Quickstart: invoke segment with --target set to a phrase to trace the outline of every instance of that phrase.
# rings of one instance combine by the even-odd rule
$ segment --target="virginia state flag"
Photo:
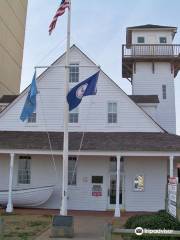
[[[96,87],[98,78],[99,76],[99,70],[97,73],[80,83],[70,90],[70,91],[67,96],[67,100],[69,105],[69,111],[73,110],[75,108],[80,104],[83,97],[86,96],[92,95],[96,95],[97,91]]]
[[[23,122],[24,121],[30,117],[31,117],[32,113],[36,110],[36,96],[38,92],[37,90],[36,81],[36,72],[35,72],[33,77],[29,92],[28,91],[28,95],[27,97],[23,108],[22,111],[20,118]]]

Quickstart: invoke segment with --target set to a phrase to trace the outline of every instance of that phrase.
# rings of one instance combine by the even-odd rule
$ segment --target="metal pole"
[[[11,153],[10,156],[11,157],[10,162],[9,178],[9,185],[8,198],[8,202],[6,210],[7,213],[9,213],[13,212],[13,208],[12,193],[12,188],[13,176],[14,160],[14,153]]]
[[[60,215],[62,215],[66,216],[67,214],[67,202],[68,182],[68,138],[68,128],[69,110],[67,100],[66,98],[68,93],[69,79],[69,64],[70,60],[69,59],[70,43],[70,39],[71,21],[71,1],[69,1],[70,5],[68,11],[67,33],[67,42],[66,61],[66,76],[65,80],[64,97],[64,134],[63,153],[63,171],[62,190],[62,202],[60,211]]]

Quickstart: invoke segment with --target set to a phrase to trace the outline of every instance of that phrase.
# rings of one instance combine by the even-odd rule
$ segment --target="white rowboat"
[[[21,189],[13,190],[12,193],[12,197],[13,205],[17,207],[35,207],[41,205],[47,201],[49,199],[53,192],[54,186],[44,186],[46,187],[31,188],[25,189]],[[0,190],[0,205],[5,206],[7,205],[8,199],[8,191],[6,190]]]

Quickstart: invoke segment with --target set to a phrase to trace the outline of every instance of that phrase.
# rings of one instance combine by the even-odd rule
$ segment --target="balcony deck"
[[[156,62],[160,61],[165,62],[169,62],[173,64],[174,66],[174,76],[176,77],[177,74],[180,69],[180,45],[174,44],[134,44],[132,45],[122,45],[122,63],[123,67],[122,71],[123,77],[128,78],[132,76],[133,63],[140,61],[147,62]]]

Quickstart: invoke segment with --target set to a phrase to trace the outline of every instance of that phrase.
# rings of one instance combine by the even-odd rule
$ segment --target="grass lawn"
[[[0,217],[4,222],[4,228],[3,235],[0,239],[7,240],[32,240],[36,238],[39,234],[47,229],[50,225],[52,220],[52,216],[48,215],[26,215],[14,214],[8,215],[3,213]]]

